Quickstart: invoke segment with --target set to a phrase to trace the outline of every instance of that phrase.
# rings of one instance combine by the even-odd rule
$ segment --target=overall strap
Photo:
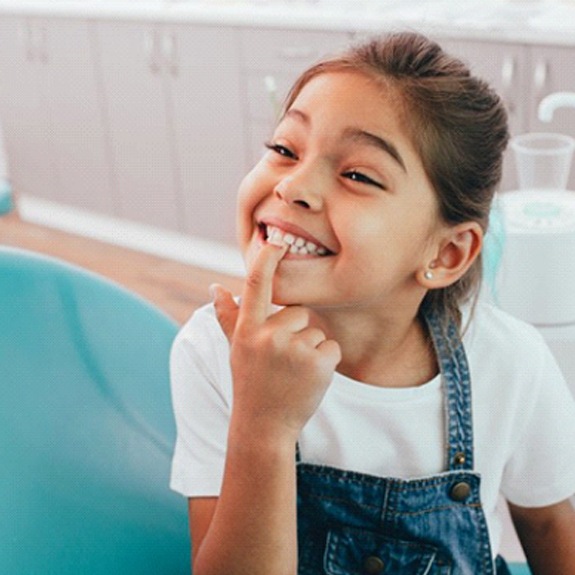
[[[466,355],[461,340],[458,327],[453,319],[441,320],[434,313],[426,313],[425,318],[432,338],[441,372],[444,400],[444,410],[446,426],[447,451],[446,455],[447,461],[446,467],[450,470],[473,470],[473,435],[471,389],[469,369]]]

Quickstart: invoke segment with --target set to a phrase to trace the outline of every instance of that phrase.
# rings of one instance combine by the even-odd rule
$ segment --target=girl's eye
[[[347,172],[343,174],[343,176],[353,181],[370,185],[374,186],[385,191],[385,187],[383,185],[369,177],[357,171],[353,170]]]
[[[297,159],[297,155],[288,148],[284,146],[279,144],[269,143],[265,143],[265,147],[270,150],[280,155],[290,159]]]

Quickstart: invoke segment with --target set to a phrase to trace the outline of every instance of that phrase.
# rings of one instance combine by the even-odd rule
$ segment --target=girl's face
[[[277,127],[264,156],[242,182],[239,193],[238,230],[240,245],[249,266],[256,252],[271,234],[294,245],[278,266],[274,280],[274,303],[282,305],[299,304],[317,308],[334,308],[356,306],[393,310],[407,302],[405,296],[425,293],[415,274],[426,269],[436,253],[437,233],[441,226],[436,198],[418,157],[401,124],[397,95],[361,73],[347,72],[325,73],[311,79],[303,88]]]

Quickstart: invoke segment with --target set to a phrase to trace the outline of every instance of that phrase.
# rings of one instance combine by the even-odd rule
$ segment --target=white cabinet
[[[10,175],[15,191],[33,194],[53,200],[58,189],[57,176],[50,151],[52,138],[51,120],[48,106],[46,102],[47,92],[47,71],[44,52],[39,49],[47,32],[40,22],[14,17],[3,17],[0,21],[0,114],[2,121]]]
[[[0,21],[0,115],[3,126],[11,180],[16,191],[71,204],[106,213],[114,213],[114,200],[105,142],[105,134],[100,95],[93,67],[92,36],[88,23],[79,20],[47,19],[1,16]]]
[[[213,240],[235,242],[234,203],[240,179],[262,155],[264,141],[269,138],[288,89],[303,70],[326,55],[339,52],[363,34],[350,31],[293,30],[258,27],[217,26],[197,23],[17,16],[2,14],[0,18],[0,115],[10,176],[16,191]],[[508,108],[512,135],[527,131],[558,131],[575,135],[575,111],[559,109],[552,124],[540,124],[535,115],[541,97],[558,90],[575,90],[574,47],[530,46],[526,44],[438,38],[444,48],[467,61],[474,72],[488,80],[503,97]],[[502,190],[516,187],[515,165],[509,150],[506,155]],[[575,169],[569,185],[575,190]]]
[[[106,117],[109,128],[109,144],[118,200],[118,212],[121,217],[176,230],[183,226],[181,219],[182,209],[179,199],[175,160],[171,149],[173,114],[169,104],[168,84],[171,71],[164,57],[162,40],[163,26],[155,24],[124,22],[96,22],[98,54],[98,63],[103,85]]]
[[[179,184],[184,208],[184,230],[193,235],[235,244],[235,209],[238,186],[246,171],[244,148],[246,130],[242,110],[240,55],[238,47],[238,30],[233,28],[180,25],[172,29],[177,60],[171,85],[171,99],[174,116],[174,150],[177,157]]]
[[[241,33],[242,63],[248,130],[246,145],[246,161],[250,166],[257,162],[264,149],[263,144],[270,135],[284,99],[294,80],[309,66],[328,55],[336,53],[348,46],[352,38],[352,33],[329,31],[314,31],[259,29],[243,29]]]
[[[101,74],[105,93],[106,113],[110,128],[110,142],[121,216],[168,229],[178,230],[209,239],[234,242],[234,209],[237,187],[244,170],[244,129],[241,106],[239,57],[235,29],[186,25],[127,22],[97,22]]]

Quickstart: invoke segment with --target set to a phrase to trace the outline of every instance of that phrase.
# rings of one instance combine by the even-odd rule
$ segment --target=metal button
[[[454,456],[453,460],[454,464],[459,465],[460,465],[464,464],[466,460],[465,453],[461,452],[457,452]]]
[[[383,572],[385,565],[381,558],[374,556],[369,556],[364,560],[363,565],[363,570],[366,575],[377,575]]]
[[[471,493],[471,489],[470,485],[466,482],[461,482],[454,484],[450,491],[450,496],[454,501],[461,502],[465,501]]]

